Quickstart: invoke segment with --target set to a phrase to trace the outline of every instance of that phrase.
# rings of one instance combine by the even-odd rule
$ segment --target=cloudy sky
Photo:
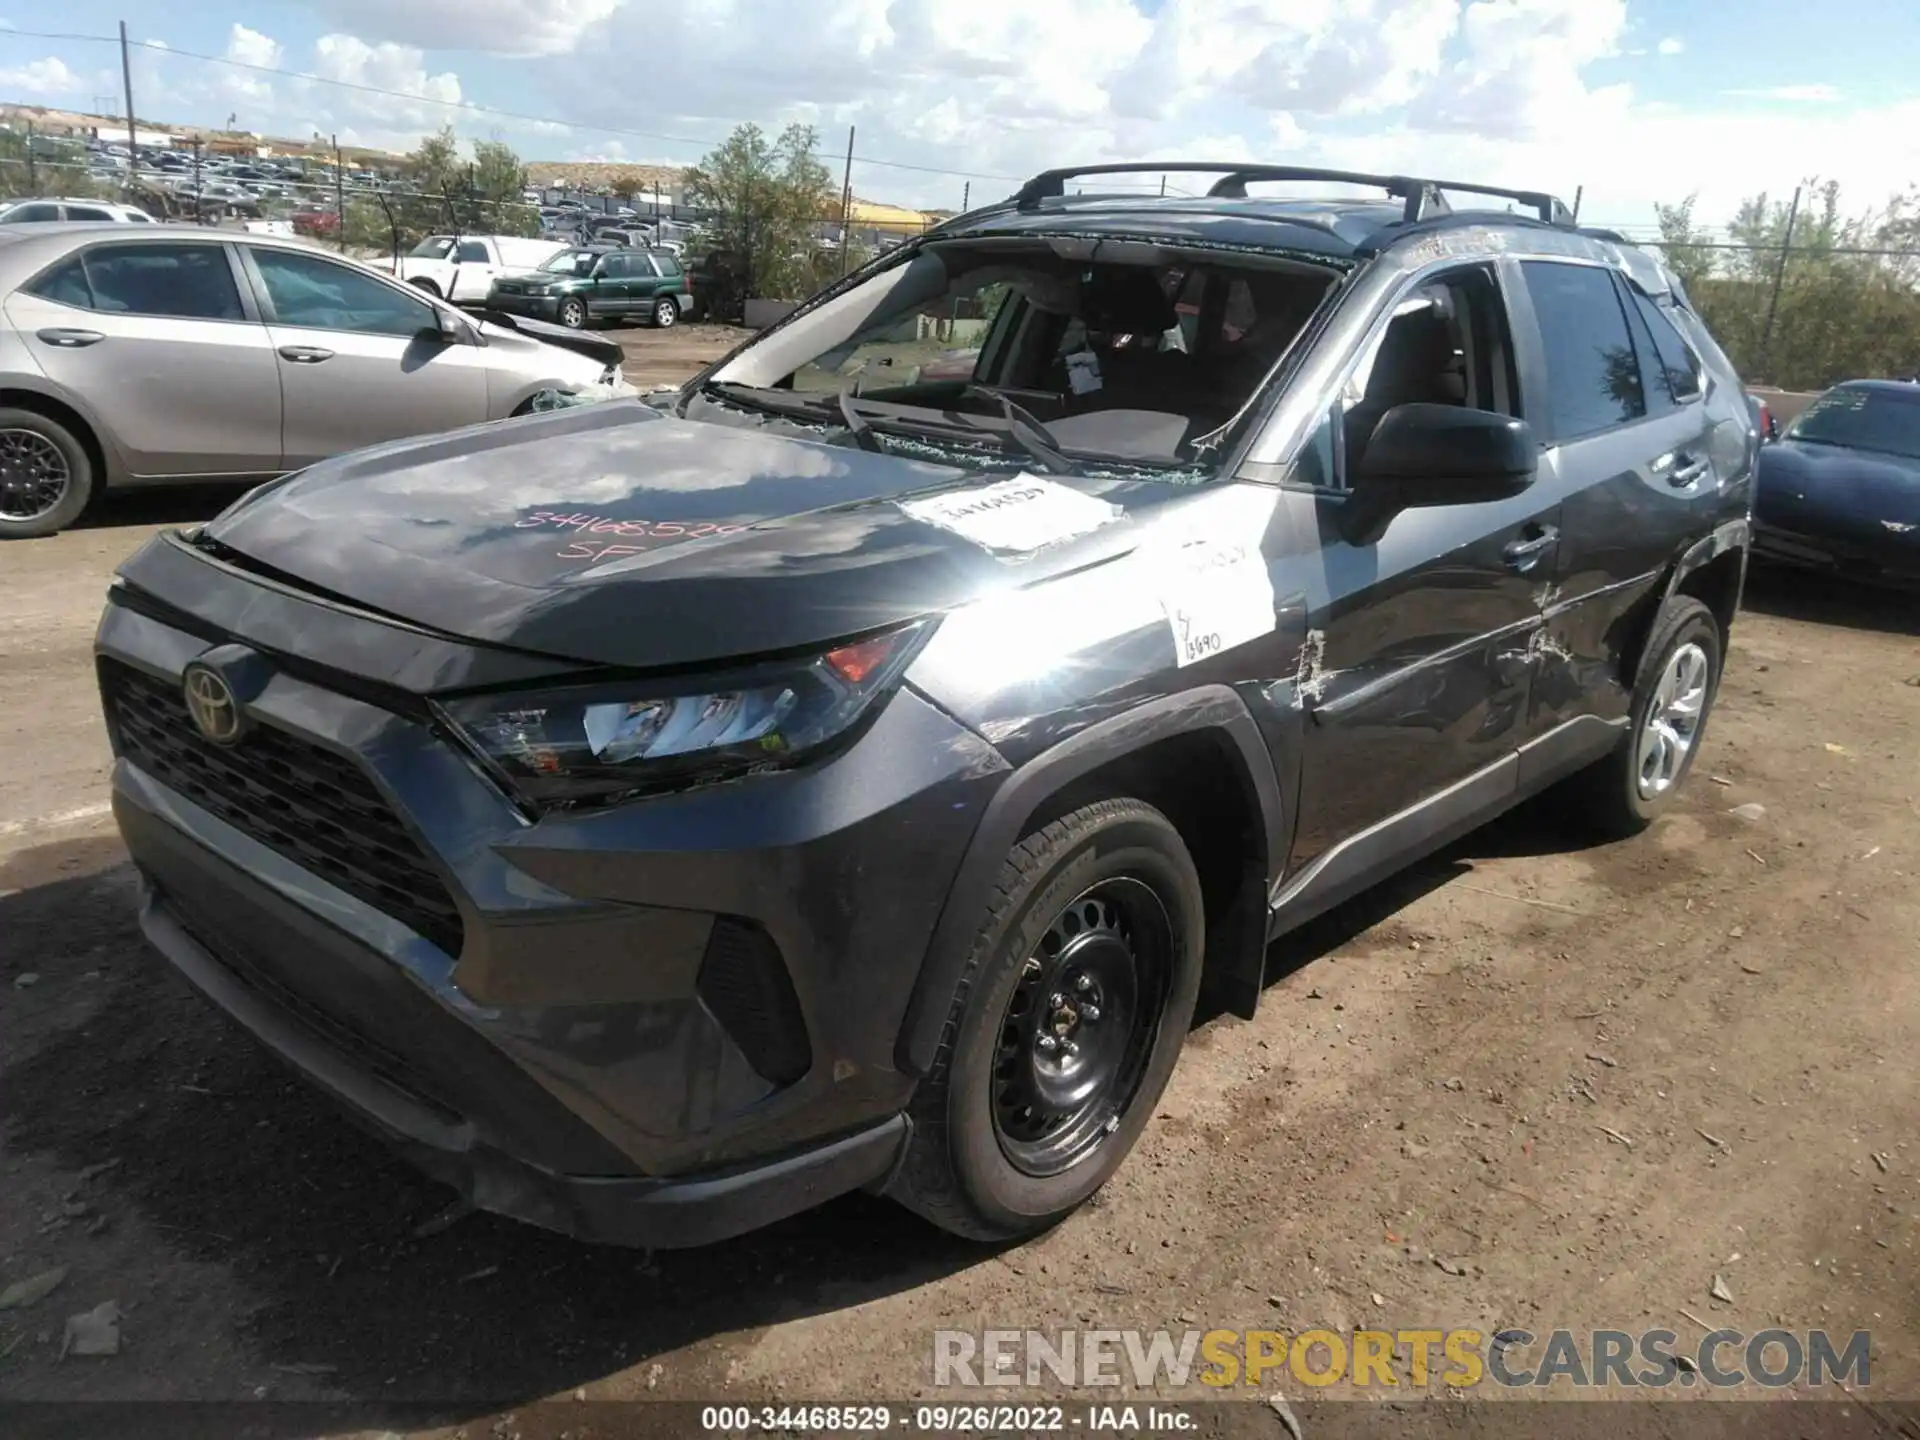
[[[1812,174],[1837,178],[1856,207],[1920,180],[1920,7],[1911,0],[1843,0],[1815,12],[1786,0],[254,0],[176,0],[165,6],[69,0],[55,6],[0,0],[0,99],[85,107],[119,103],[119,54],[115,22],[129,18],[136,104],[144,119],[221,123],[234,114],[242,128],[400,147],[449,119],[465,136],[508,140],[527,158],[689,162],[741,120],[814,122],[835,155],[857,126],[855,191],[870,198],[948,208],[1005,194],[1015,178],[1051,165],[1121,159],[1260,159],[1417,173],[1585,193],[1582,219],[1645,231],[1655,202],[1700,192],[1702,217],[1721,221],[1744,193],[1784,193]]]

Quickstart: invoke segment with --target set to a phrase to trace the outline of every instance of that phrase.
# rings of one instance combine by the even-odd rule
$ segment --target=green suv
[[[678,260],[669,252],[605,247],[575,247],[560,252],[534,272],[498,278],[493,283],[486,304],[489,309],[555,322],[572,329],[582,329],[589,321],[638,317],[659,328],[671,327],[691,305],[691,286]]]

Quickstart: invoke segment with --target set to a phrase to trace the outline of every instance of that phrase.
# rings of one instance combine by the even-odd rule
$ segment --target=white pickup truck
[[[428,236],[398,262],[397,277],[454,303],[485,301],[497,276],[533,273],[556,254],[571,247],[564,241],[511,236],[442,234]]]

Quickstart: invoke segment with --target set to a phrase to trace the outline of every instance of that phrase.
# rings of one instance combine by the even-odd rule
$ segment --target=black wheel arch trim
[[[1008,776],[988,803],[959,866],[931,938],[896,1041],[895,1064],[904,1073],[922,1077],[931,1069],[945,1023],[994,880],[1030,819],[1050,797],[1081,777],[1147,746],[1180,735],[1216,730],[1226,738],[1228,753],[1239,761],[1240,779],[1260,813],[1261,867],[1269,883],[1285,853],[1284,805],[1274,759],[1242,698],[1226,685],[1214,684],[1151,700],[1076,733],[1031,759]],[[1258,970],[1264,960],[1264,935],[1249,957],[1234,956],[1234,963]]]
[[[1692,544],[1683,552],[1674,566],[1662,602],[1672,599],[1687,576],[1729,552],[1738,550],[1741,554],[1743,590],[1747,555],[1750,550],[1752,527],[1750,517],[1743,515],[1722,522],[1706,535]]]

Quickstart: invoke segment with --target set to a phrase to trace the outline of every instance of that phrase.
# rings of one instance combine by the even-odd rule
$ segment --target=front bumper
[[[1800,569],[1826,572],[1859,583],[1903,588],[1920,588],[1920,531],[1904,537],[1889,536],[1884,542],[1864,542],[1846,535],[1800,533],[1755,518],[1752,530],[1752,547],[1755,558]]]
[[[459,674],[463,660],[371,620],[252,583],[206,563],[208,594],[177,623],[168,606],[109,604],[97,641],[116,749],[113,808],[147,891],[142,923],[153,944],[208,996],[424,1168],[488,1209],[588,1238],[672,1247],[726,1237],[886,1176],[901,1145],[912,1079],[895,1068],[893,1047],[938,909],[980,811],[1006,771],[991,749],[908,690],[894,695],[856,745],[816,767],[530,824],[425,721],[358,697],[381,674]],[[130,672],[149,709],[178,692],[182,668],[225,643],[245,645],[265,678],[241,705],[271,750],[240,793],[212,759],[156,743],[116,708]],[[298,745],[354,768],[398,829],[366,821],[360,850],[323,844],[342,771],[282,785]],[[362,874],[406,835],[417,843],[422,869],[405,881]],[[367,675],[328,674],[331,660],[360,664]],[[436,875],[453,910],[427,902]],[[149,578],[178,581],[177,556]],[[307,659],[276,659],[296,637]],[[209,633],[227,617],[248,633]]]
[[[494,291],[489,293],[486,302],[486,308],[516,315],[557,323],[560,300],[558,296],[505,293]]]

